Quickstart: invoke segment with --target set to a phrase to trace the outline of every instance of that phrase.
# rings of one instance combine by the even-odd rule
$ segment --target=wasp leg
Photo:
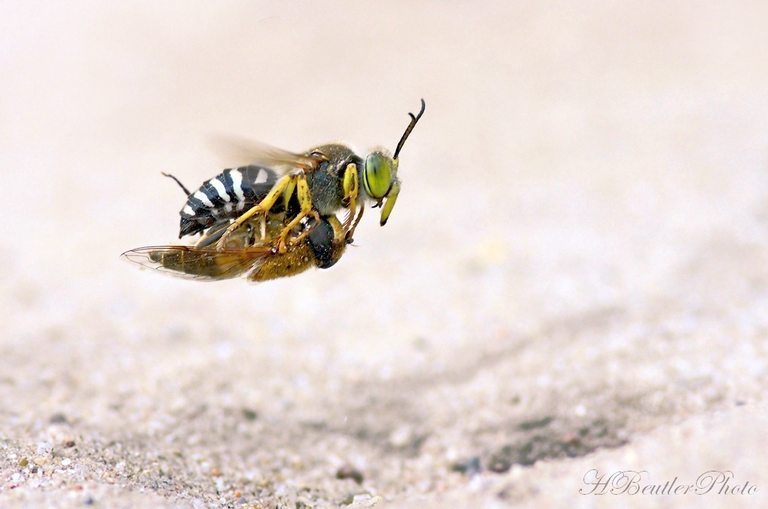
[[[298,235],[290,240],[290,244],[294,245],[298,244],[305,239],[320,222],[321,218],[320,214],[315,210],[311,210],[309,214],[313,216],[314,222],[312,225],[308,226]]]
[[[289,203],[292,196],[295,190],[296,186],[296,181],[292,180],[288,185],[283,193],[283,208],[287,211],[289,207]]]
[[[350,244],[353,242],[353,238],[354,232],[361,220],[365,209],[365,205],[361,203],[358,214],[354,221],[354,222],[349,230],[345,229],[346,233],[345,238],[347,243]],[[349,220],[353,214],[353,212],[350,212],[350,216]]]
[[[343,185],[344,197],[341,204],[350,209],[350,213],[344,223],[343,228],[347,232],[351,227],[355,209],[356,209],[357,199],[359,195],[359,187],[357,171],[357,166],[353,163],[349,163],[346,168],[343,179]]]
[[[306,178],[302,172],[301,174],[287,175],[278,180],[270,191],[263,200],[238,217],[226,230],[216,244],[216,248],[220,251],[224,249],[227,240],[230,235],[252,217],[257,214],[261,213],[266,215],[276,202],[278,198],[292,182],[298,180],[299,184],[303,181],[308,193],[308,187],[306,183]],[[310,209],[311,207],[311,196],[310,198]]]
[[[312,207],[312,198],[306,178],[304,174],[296,175],[296,191],[298,200],[301,208],[299,213],[287,224],[279,234],[276,246],[279,253],[285,253],[287,249],[286,242],[286,238],[291,231],[299,224],[302,219],[311,213],[319,220],[319,215]]]

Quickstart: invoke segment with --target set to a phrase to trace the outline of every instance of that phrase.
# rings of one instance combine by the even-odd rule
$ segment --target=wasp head
[[[368,196],[377,201],[377,206],[382,206],[380,225],[385,225],[394,206],[400,190],[400,182],[397,176],[397,172],[399,161],[399,154],[406,140],[425,110],[425,103],[422,98],[420,111],[417,116],[410,113],[411,121],[402,136],[393,156],[385,149],[375,149],[366,158],[363,176],[363,185]]]

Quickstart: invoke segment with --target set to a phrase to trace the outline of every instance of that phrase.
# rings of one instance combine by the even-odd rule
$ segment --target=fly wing
[[[127,251],[121,255],[123,259],[149,269],[156,270],[177,277],[205,281],[215,281],[229,279],[243,275],[252,268],[261,265],[271,253],[270,248],[261,246],[235,250],[228,250],[218,251],[214,249],[175,245],[166,245],[162,246],[146,246]]]
[[[323,161],[328,160],[324,155],[316,152],[308,155],[298,154],[275,147],[265,143],[244,138],[228,136],[216,136],[213,140],[217,152],[221,152],[233,160],[272,169],[279,173],[285,173],[299,169],[309,172],[315,171]]]

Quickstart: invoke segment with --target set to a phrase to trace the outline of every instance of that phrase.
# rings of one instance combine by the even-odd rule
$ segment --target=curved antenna
[[[176,177],[174,175],[163,172],[161,172],[162,175],[169,178],[173,179],[181,188],[185,193],[188,197],[191,194],[184,184],[180,182],[180,180]]]
[[[415,126],[416,124],[423,114],[425,110],[425,102],[423,98],[421,100],[421,108],[419,112],[416,116],[409,112],[408,114],[411,118],[411,121],[405,131],[398,144],[394,154],[393,159],[397,159],[400,151],[402,148],[406,140]]]

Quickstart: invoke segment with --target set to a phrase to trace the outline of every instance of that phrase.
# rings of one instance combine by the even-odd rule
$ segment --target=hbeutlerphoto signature
[[[579,493],[583,495],[694,495],[753,495],[758,492],[758,487],[748,481],[736,480],[734,473],[727,470],[709,470],[702,473],[693,479],[682,479],[678,476],[674,476],[670,479],[654,479],[647,471],[627,470],[622,470],[611,472],[600,472],[596,469],[591,469],[585,473]]]

